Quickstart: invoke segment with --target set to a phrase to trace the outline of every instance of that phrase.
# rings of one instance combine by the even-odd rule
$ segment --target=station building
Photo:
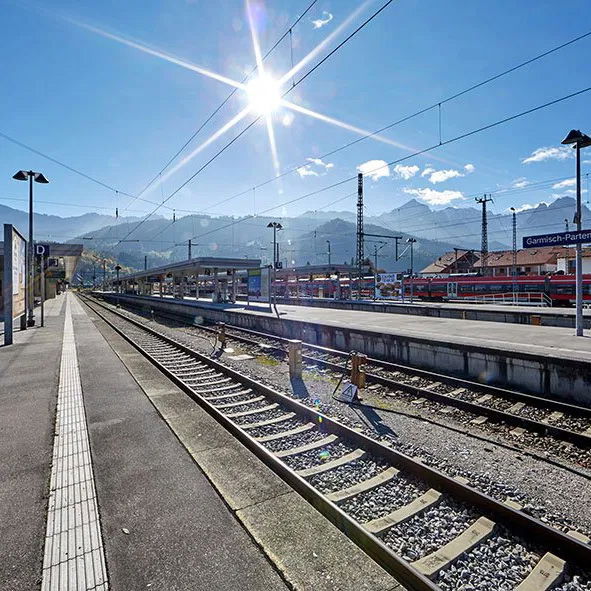
[[[538,275],[551,274],[557,272],[557,264],[558,258],[567,248],[551,246],[547,247],[520,249],[516,251],[516,271],[518,275]],[[513,264],[513,250],[506,250],[504,251],[495,251],[489,253],[484,264],[481,258],[475,262],[472,268],[473,272],[478,272],[493,276],[504,277],[511,276]]]
[[[570,275],[575,274],[575,248],[565,248],[563,253],[560,254],[557,259],[557,271]],[[583,274],[591,274],[591,248],[583,248],[582,253],[582,263]]]

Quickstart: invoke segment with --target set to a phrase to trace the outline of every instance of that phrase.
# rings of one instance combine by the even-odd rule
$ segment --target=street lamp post
[[[414,244],[418,241],[414,238],[408,238],[406,242],[410,244],[410,277],[411,281],[410,292],[410,303],[413,303],[414,291],[414,283],[413,279],[414,271]]]
[[[330,240],[326,240],[327,244],[328,265],[330,268],[331,264],[331,244]]]
[[[43,184],[48,184],[49,182],[45,176],[40,172],[20,170],[12,176],[13,179],[21,181],[29,180],[29,240],[27,248],[27,305],[28,311],[27,326],[31,327],[35,325],[34,312],[34,258],[33,235],[33,181]]]
[[[277,235],[277,231],[283,229],[282,225],[278,222],[273,221],[268,223],[267,228],[273,228],[273,264],[272,281],[271,298],[275,304],[276,302],[275,291],[276,271],[278,263]]]
[[[579,233],[582,229],[581,179],[580,160],[580,149],[591,146],[591,137],[578,130],[572,129],[561,143],[565,145],[573,145],[576,151],[576,211],[575,218],[576,228]],[[576,336],[583,336],[583,284],[582,261],[582,243],[576,243],[576,250]]]

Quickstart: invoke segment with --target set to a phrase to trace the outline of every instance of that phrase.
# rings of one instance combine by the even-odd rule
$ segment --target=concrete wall
[[[206,320],[212,322],[223,321],[237,326],[297,339],[310,343],[347,351],[354,350],[376,358],[431,370],[546,396],[591,407],[591,364],[563,358],[559,359],[528,354],[517,354],[487,347],[476,347],[414,337],[410,338],[343,327],[332,327],[319,324],[289,320],[266,314],[254,314],[218,305],[198,305],[194,303],[136,296],[122,296],[119,301],[149,312],[150,308],[181,316],[191,322]]]

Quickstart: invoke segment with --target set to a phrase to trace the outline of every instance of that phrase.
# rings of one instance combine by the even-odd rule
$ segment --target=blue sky
[[[3,0],[0,27],[3,55],[0,131],[120,190],[136,195],[232,90],[230,86],[81,27],[77,22],[162,50],[238,82],[256,64],[243,0],[207,0],[49,1],[43,4]],[[286,97],[294,103],[370,132],[443,99],[490,76],[591,30],[591,4],[586,0],[555,2],[397,0]],[[360,137],[356,133],[281,107],[272,115],[281,172],[300,166],[299,171],[219,206],[219,202],[276,176],[265,124],[259,122],[166,204],[183,211],[241,215],[269,210],[276,215],[297,215],[343,199],[328,209],[354,209],[354,181],[283,207],[279,205],[354,175],[359,167],[368,170],[439,141],[437,108],[383,133],[386,139],[408,148],[367,139],[320,162],[309,161]],[[414,198],[435,206],[474,206],[474,195],[516,185],[519,190],[497,195],[493,210],[530,206],[571,192],[574,162],[571,153],[559,148],[562,137],[573,127],[591,133],[590,92],[526,117],[381,170],[366,181],[366,203],[369,214],[391,210]],[[445,140],[591,85],[591,41],[589,37],[442,106],[442,136]],[[0,203],[24,209],[25,186],[10,179],[18,168],[41,169],[52,182],[37,189],[38,212],[73,216],[89,211],[142,215],[154,207],[111,192],[0,138]],[[332,33],[335,38],[294,76],[301,77],[384,1],[320,0],[291,32],[295,63]],[[266,52],[305,8],[311,0],[252,0],[262,52]],[[251,114],[142,197],[157,202],[168,196],[254,118]],[[247,94],[240,89],[183,153],[188,154],[248,105]],[[291,50],[288,36],[264,63],[268,74],[278,78],[291,68]],[[564,177],[567,183],[547,183],[542,190],[527,189],[529,183]],[[583,168],[591,171],[591,148]],[[170,217],[172,210],[163,208],[158,213]]]

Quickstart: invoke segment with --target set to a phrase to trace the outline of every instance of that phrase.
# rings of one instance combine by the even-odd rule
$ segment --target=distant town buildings
[[[420,274],[424,276],[435,276],[443,274],[466,273],[472,272],[473,266],[480,258],[480,252],[472,250],[455,249],[454,251],[448,252],[443,254],[435,261],[422,270]]]
[[[479,251],[458,249],[445,253],[421,271],[420,275],[425,277],[441,275],[473,273],[485,274],[496,277],[502,277],[511,276],[513,264],[513,250],[489,252],[484,265]],[[521,249],[516,252],[516,274],[521,275],[540,275],[561,272],[565,274],[574,274],[575,249],[566,247],[538,247],[540,248]],[[583,250],[583,272],[591,274],[591,248]]]

